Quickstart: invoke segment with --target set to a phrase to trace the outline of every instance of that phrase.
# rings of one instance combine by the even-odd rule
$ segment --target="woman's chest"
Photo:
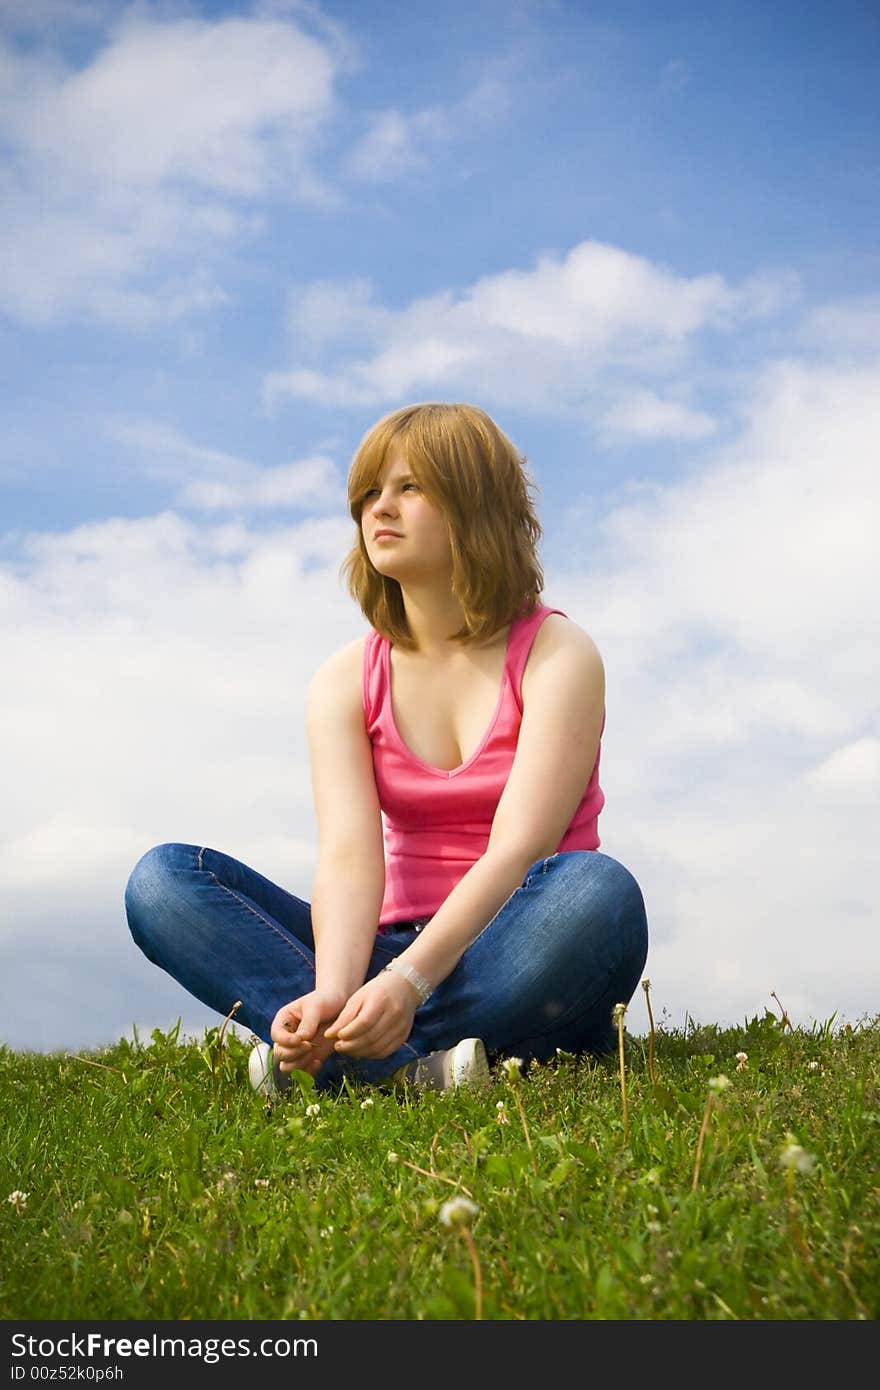
[[[483,742],[499,706],[504,675],[506,646],[505,642],[497,648],[472,654],[443,664],[425,664],[419,659],[393,649],[389,652],[391,709],[398,734],[411,753],[431,767],[446,771],[454,770],[470,760]]]

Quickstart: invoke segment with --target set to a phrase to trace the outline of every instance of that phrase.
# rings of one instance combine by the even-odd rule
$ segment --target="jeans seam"
[[[207,872],[221,890],[226,892],[236,900],[239,904],[254,915],[267,926],[287,945],[298,953],[304,961],[314,969],[314,964],[298,944],[290,940],[285,933],[280,931],[275,923],[265,916],[226,885],[222,883],[214,872],[203,865],[202,857],[205,847],[199,848],[198,865],[199,870]]]

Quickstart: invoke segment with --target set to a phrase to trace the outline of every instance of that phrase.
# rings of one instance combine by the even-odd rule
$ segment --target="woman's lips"
[[[388,531],[380,531],[375,534],[374,539],[375,541],[395,539],[403,538],[399,534]]]

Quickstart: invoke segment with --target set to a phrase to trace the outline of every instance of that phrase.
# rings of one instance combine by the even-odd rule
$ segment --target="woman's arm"
[[[312,897],[312,923],[316,945],[317,985],[349,995],[364,981],[374,942],[385,888],[384,850],[381,817],[369,739],[365,729],[361,689],[362,638],[332,656],[315,674],[308,689],[307,724],[312,785],[319,837],[319,856]]]
[[[513,766],[497,807],[485,854],[464,874],[429,923],[399,958],[434,985],[451,973],[459,959],[520,884],[531,863],[555,853],[586,790],[596,762],[604,714],[605,680],[603,661],[591,638],[573,623],[549,627],[547,619],[536,636],[523,679],[523,714]],[[380,1032],[369,995],[378,981],[369,981],[349,1002],[333,1029],[350,1055],[379,1056],[387,1054],[359,1050]],[[417,1005],[416,991],[408,985]]]
[[[308,689],[307,724],[313,794],[319,833],[319,859],[312,892],[311,917],[315,941],[316,989],[282,1006],[272,1023],[271,1036],[283,1071],[298,1067],[314,1074],[334,1047],[319,1036],[364,981],[374,943],[385,886],[384,850],[380,810],[373,769],[371,748],[364,724],[361,691],[361,665],[364,642],[362,638],[331,657],[315,674]]]

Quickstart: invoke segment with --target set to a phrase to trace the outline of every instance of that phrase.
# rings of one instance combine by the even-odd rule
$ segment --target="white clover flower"
[[[512,1082],[520,1079],[523,1062],[521,1058],[515,1057],[509,1057],[504,1059],[503,1064],[503,1069],[508,1080]]]
[[[779,1163],[783,1168],[803,1173],[808,1173],[812,1171],[816,1162],[816,1156],[808,1152],[797,1142],[795,1136],[790,1132],[786,1132],[786,1142],[779,1154]]]
[[[258,1178],[260,1177],[254,1179],[254,1183],[255,1187],[263,1188],[267,1188],[269,1185],[269,1180],[265,1178]]]
[[[479,1207],[467,1198],[462,1196],[458,1196],[450,1199],[441,1206],[439,1216],[441,1223],[449,1227],[460,1226],[471,1226],[474,1217],[478,1214]]]
[[[721,1074],[708,1080],[708,1089],[718,1095],[732,1085],[727,1075]]]
[[[807,1064],[807,1068],[810,1070],[814,1070],[818,1069],[820,1063],[816,1060],[810,1060]]]
[[[652,1234],[660,1234],[663,1230],[662,1224],[656,1220],[653,1219],[646,1222],[646,1230]]]
[[[327,1239],[333,1234],[334,1228],[333,1224],[321,1229],[319,1233],[322,1238]]]
[[[307,1106],[305,1112],[307,1117],[313,1118],[318,1116],[320,1112],[320,1105],[317,1103],[312,1103]]]
[[[748,1054],[742,1051],[741,1051],[736,1054],[737,1067],[736,1068],[737,1072],[742,1072],[747,1068]]]
[[[28,1198],[30,1193],[16,1189],[8,1195],[7,1201],[14,1206],[16,1210],[19,1214],[23,1212],[27,1205]]]
[[[366,1097],[360,1104],[360,1108],[363,1110],[370,1108],[374,1105],[374,1100],[370,1097]]]
[[[387,1156],[387,1162],[392,1165],[396,1165],[401,1161],[398,1153],[394,1151],[388,1151]]]

